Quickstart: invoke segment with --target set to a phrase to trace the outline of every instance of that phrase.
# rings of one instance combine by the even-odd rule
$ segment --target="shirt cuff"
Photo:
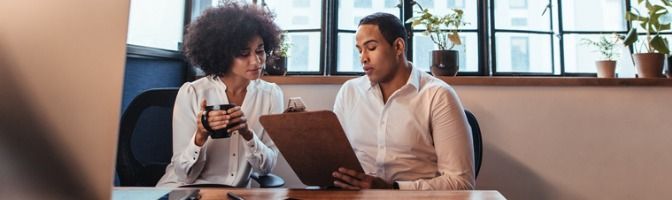
[[[399,189],[400,190],[416,190],[415,186],[415,182],[411,181],[395,181],[398,183]]]
[[[250,151],[251,153],[256,154],[261,151],[260,146],[261,141],[260,140],[254,132],[255,131],[251,131],[252,136],[253,136],[251,140],[247,141],[245,141],[245,143],[247,147]]]
[[[185,148],[186,154],[187,156],[188,154],[188,158],[191,162],[195,162],[201,157],[200,155],[205,153],[206,152],[201,152],[203,148],[204,147],[200,147],[195,144],[195,133],[186,149]],[[205,143],[202,145],[205,146]]]

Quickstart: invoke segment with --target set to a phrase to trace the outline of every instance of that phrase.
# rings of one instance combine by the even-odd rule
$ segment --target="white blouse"
[[[263,174],[270,173],[277,161],[278,151],[276,147],[264,130],[258,120],[261,115],[282,113],[284,109],[282,90],[276,84],[258,80],[251,81],[247,88],[247,92],[241,107],[247,119],[248,126],[253,133],[253,139],[247,141],[238,134],[234,134],[229,138],[216,139],[208,138],[202,147],[195,145],[194,138],[197,128],[197,118],[201,101],[205,99],[208,105],[223,104],[229,103],[226,93],[227,86],[217,77],[209,76],[191,82],[185,83],[178,92],[173,113],[173,156],[171,162],[167,167],[164,175],[158,183],[158,187],[176,187],[191,184],[221,184],[239,187],[245,187],[249,184],[250,176],[253,170]]]

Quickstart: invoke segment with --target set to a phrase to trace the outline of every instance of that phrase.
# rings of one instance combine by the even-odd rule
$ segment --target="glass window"
[[[491,19],[495,21],[494,34],[494,52],[493,56],[495,61],[493,73],[555,73],[553,60],[554,49],[556,46],[553,39],[554,33],[551,26],[552,14],[551,9],[546,9],[551,1],[535,1],[516,0],[512,1],[495,1],[494,15]]]
[[[565,31],[578,30],[576,31],[586,30],[603,31],[601,30],[618,31],[626,31],[626,22],[624,14],[625,8],[625,2],[622,0],[593,0],[589,1],[581,0],[562,0],[562,9],[563,27]]]
[[[321,40],[322,13],[321,15],[322,6],[321,1],[295,0],[290,4],[285,1],[279,0],[266,0],[265,2],[270,10],[276,14],[275,22],[284,30],[289,32],[290,51],[288,55],[288,72],[317,72],[321,71],[320,56],[323,48]]]
[[[336,54],[337,52],[337,72],[363,72],[359,58],[359,54],[355,46],[355,42],[354,34],[361,19],[366,16],[376,12],[384,12],[392,14],[398,17],[400,12],[400,9],[394,6],[388,6],[392,3],[389,1],[371,1],[349,0],[339,1],[338,12],[338,38]]]
[[[534,73],[551,73],[553,72],[551,44],[550,35],[542,34],[505,33],[498,33],[496,40],[496,48],[497,52],[496,57],[496,72],[511,72]]]
[[[513,9],[526,9],[527,7],[527,0],[509,0],[509,7]]]
[[[371,8],[371,0],[355,0],[354,3],[354,7],[357,8]]]
[[[493,19],[495,22],[495,27],[498,29],[532,30],[535,31],[547,31],[551,30],[551,11],[546,9],[546,8],[550,1],[539,0],[530,2],[530,5],[523,8],[517,7],[513,8],[508,6],[507,4],[512,4],[513,0],[509,2],[505,1],[495,1],[495,16]],[[527,19],[527,25],[522,27],[512,25],[512,19]]]
[[[530,61],[529,52],[529,41],[528,37],[514,36],[516,37],[511,37],[511,65],[514,71],[521,71],[525,72],[529,71],[529,59]]]
[[[310,1],[308,0],[293,0],[293,6],[297,8],[309,8],[310,6]]]
[[[290,45],[288,56],[288,72],[318,72],[321,70],[320,57],[323,48],[321,45],[321,34],[322,8],[321,1],[297,0],[293,0],[289,3],[279,0],[265,0],[266,8],[275,14],[275,21],[282,30],[287,31],[287,41]],[[221,4],[223,0],[192,0],[192,20],[196,19],[205,9],[217,6]],[[243,0],[240,2],[251,3],[251,0]],[[262,0],[257,2],[262,5]]]
[[[511,21],[511,25],[514,27],[523,27],[527,26],[527,19],[525,18],[512,18]]]
[[[621,0],[596,0],[590,1],[564,0],[562,3],[562,11],[563,27],[564,31],[569,33],[563,33],[564,42],[564,50],[563,54],[564,62],[564,69],[566,73],[595,73],[596,70],[594,62],[603,58],[594,46],[588,46],[582,43],[582,39],[590,39],[596,41],[603,35],[609,38],[613,38],[612,33],[619,33],[624,34],[626,31],[626,21],[624,16],[624,12],[611,12],[615,10],[625,11],[625,1]],[[601,32],[606,34],[592,34],[592,32]],[[615,49],[621,49],[617,45]],[[624,63],[617,63],[618,66]]]
[[[447,0],[447,8],[456,8],[463,9],[465,7],[464,0]]]
[[[179,50],[179,45],[182,41],[184,21],[184,1],[172,0],[168,1],[158,0],[146,0],[144,1],[131,1],[127,43],[130,44],[170,50]]]
[[[388,8],[395,8],[400,2],[400,0],[385,0],[385,7]]]
[[[447,9],[433,9],[427,6],[429,2],[435,8],[455,8],[461,5],[464,10],[463,20],[468,24],[460,28],[461,30],[460,34],[463,44],[455,46],[453,49],[459,52],[459,72],[478,72],[479,60],[479,51],[480,45],[477,33],[477,1],[467,1],[466,3],[462,0],[455,0],[453,1],[418,1],[423,7],[428,9],[436,15],[443,16],[451,12]],[[424,70],[429,71],[431,63],[431,52],[438,49],[438,46],[433,43],[429,37],[424,34],[424,26],[416,26],[414,30],[413,45],[413,55],[408,57],[412,58],[414,65],[419,68]],[[414,11],[418,11],[418,7],[414,7]],[[452,4],[457,4],[457,6],[451,5]]]
[[[420,4],[423,8],[429,9],[434,8],[434,1],[432,0],[416,0],[416,2]]]

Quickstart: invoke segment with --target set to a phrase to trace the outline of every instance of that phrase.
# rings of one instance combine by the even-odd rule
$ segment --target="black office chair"
[[[472,132],[473,142],[474,151],[475,165],[475,176],[477,179],[480,169],[482,160],[483,150],[483,143],[480,128],[476,117],[470,111],[466,110],[465,109],[465,113],[469,124],[470,124]]]
[[[163,175],[166,167],[170,162],[172,155],[172,115],[173,107],[178,90],[178,88],[158,88],[145,91],[133,99],[126,110],[123,114],[121,119],[118,148],[116,169],[118,174],[120,186],[155,186],[158,181]],[[262,177],[255,173],[250,177],[259,183],[260,187],[265,188],[280,187],[284,186],[284,180],[276,175],[269,174]],[[218,185],[222,187],[229,187],[224,185]]]

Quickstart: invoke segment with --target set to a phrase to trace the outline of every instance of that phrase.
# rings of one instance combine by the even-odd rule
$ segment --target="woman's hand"
[[[220,110],[212,111],[208,112],[208,124],[212,130],[217,130],[225,128],[229,122],[229,116],[226,111]],[[196,119],[198,126],[195,138],[195,144],[200,147],[204,144],[208,137],[208,132],[203,125],[201,119],[202,115],[206,113],[206,109],[207,101],[203,100],[201,103],[201,108]]]
[[[243,113],[240,106],[235,107],[228,110],[229,116],[228,114],[229,123],[237,125],[227,130],[229,133],[233,133],[234,131],[238,131],[238,132],[244,139],[248,141],[252,139],[253,136],[251,131],[248,128],[247,122],[246,118]]]

